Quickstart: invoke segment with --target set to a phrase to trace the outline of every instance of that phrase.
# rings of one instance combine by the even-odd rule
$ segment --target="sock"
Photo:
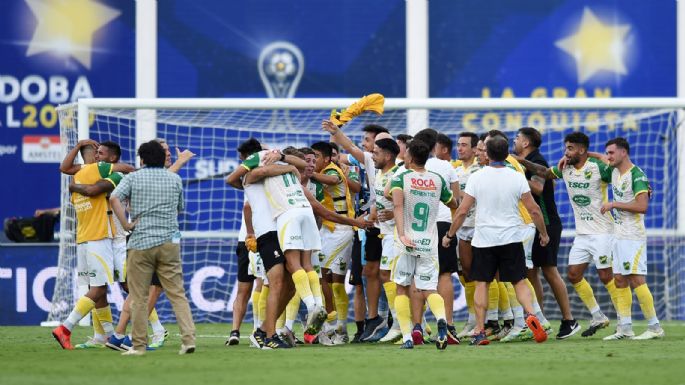
[[[338,322],[338,328],[346,332],[346,326],[348,309],[349,305],[349,298],[346,292],[344,283],[332,283],[332,290],[334,295],[334,299]]]
[[[304,269],[299,269],[292,274],[292,279],[295,285],[296,291],[297,293],[305,304],[307,308],[308,314],[314,311],[316,304],[312,292],[307,274]]]
[[[283,311],[277,319],[276,322],[276,327],[275,325],[276,330],[281,330],[284,328],[286,320],[286,311]]]
[[[488,286],[488,305],[486,317],[486,321],[497,321],[498,319],[499,292],[497,281],[493,280]]]
[[[596,314],[601,314],[599,306],[594,296],[593,290],[589,283],[583,278],[580,282],[573,284],[573,286],[577,293],[580,298],[585,305],[587,309],[591,312],[594,318],[596,318]],[[613,302],[613,295],[612,300]]]
[[[465,298],[467,306],[468,312],[468,324],[475,324],[476,320],[475,313],[474,301],[475,287],[475,282],[471,281],[472,282],[466,282],[464,286],[465,290]]]
[[[363,321],[355,321],[356,327],[357,327],[357,331],[356,334],[363,334],[365,327],[365,322]]]
[[[104,336],[105,333],[98,317],[97,318],[97,313],[95,308],[94,307],[91,311],[91,318],[93,326],[94,332],[94,337],[97,339],[98,336]]]
[[[515,327],[523,328],[526,326],[524,316],[524,310],[516,297],[515,290],[513,286],[510,282],[505,282],[505,286],[509,300],[513,315]]]
[[[619,312],[618,309],[618,295],[616,291],[617,289],[615,285],[615,280],[613,279],[605,285],[605,287],[609,293],[613,305],[617,313]]]
[[[260,301],[261,291],[254,290],[251,295],[252,306],[253,314],[253,319],[254,325],[253,330],[255,330],[261,325],[260,320],[259,303]]]
[[[535,314],[535,315],[542,324],[548,324],[549,322],[546,318],[542,312],[542,310],[538,302],[535,290],[530,281],[527,278],[523,281],[525,281],[531,292],[532,300],[532,306],[534,310]]]
[[[510,303],[508,293],[506,286],[504,282],[498,282],[499,296],[498,307],[500,315],[502,316],[503,320],[512,320],[514,317],[512,312]]]
[[[397,321],[397,315],[395,306],[395,302],[397,290],[397,286],[395,282],[390,281],[390,282],[383,283],[383,287],[387,298],[388,305],[394,321],[393,324],[397,324],[396,319]]]
[[[113,320],[111,311],[111,307],[108,305],[104,307],[96,309],[97,316],[101,324],[104,331],[104,335],[107,337],[111,336],[114,332]]]
[[[637,297],[642,311],[644,316],[647,321],[649,326],[658,325],[659,321],[657,317],[654,305],[654,301],[651,292],[646,283],[641,285],[634,289],[635,293]]]
[[[269,294],[269,287],[265,286],[263,286],[258,305],[259,309],[260,320],[260,324],[257,325],[257,327],[261,327],[261,323],[263,323],[265,319],[267,303],[267,298]]]
[[[378,304],[378,312],[379,316],[386,320],[387,320],[389,312],[389,305],[387,297],[384,290],[381,290],[380,292]]]
[[[323,307],[323,298],[322,291],[318,274],[315,270],[307,272],[307,276],[312,294],[314,298],[315,302],[317,306]]]
[[[432,293],[427,297],[427,301],[429,305],[431,311],[434,315],[437,320],[445,320],[445,306],[444,299],[440,295],[436,293]]]
[[[95,302],[86,296],[81,296],[78,300],[72,311],[64,322],[63,324],[69,331],[73,330],[74,326],[86,315],[95,307]]]
[[[629,287],[624,288],[615,288],[617,300],[619,320],[619,325],[628,325],[632,324],[632,293]]]
[[[397,295],[395,299],[395,307],[398,319],[397,320],[400,325],[400,327],[403,337],[403,341],[411,341],[411,318],[410,301],[408,295]]]
[[[165,330],[159,318],[155,308],[153,308],[148,318],[150,324],[154,334],[162,334],[166,331]]]
[[[294,326],[294,323],[297,318],[299,310],[300,304],[300,297],[296,292],[291,299],[286,307],[285,314],[285,325],[288,329],[292,331]]]

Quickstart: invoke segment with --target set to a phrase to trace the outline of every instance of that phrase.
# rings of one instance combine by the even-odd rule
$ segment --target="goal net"
[[[64,154],[80,139],[88,137],[97,141],[113,140],[122,146],[122,162],[135,164],[137,143],[136,127],[146,124],[153,129],[141,137],[166,139],[171,148],[188,149],[197,154],[180,172],[185,191],[186,209],[178,218],[183,235],[181,252],[187,293],[196,322],[230,322],[236,290],[237,260],[235,252],[242,211],[243,193],[224,184],[224,177],[239,165],[236,147],[251,136],[272,148],[299,147],[330,138],[321,128],[321,121],[327,117],[331,108],[346,107],[350,100],[256,100],[252,99],[167,101],[101,100],[93,99],[88,109],[78,109],[76,104],[59,107],[61,141]],[[512,140],[519,127],[533,126],[543,133],[542,153],[550,164],[555,164],[563,154],[563,137],[569,133],[580,129],[590,137],[592,151],[603,152],[606,140],[623,135],[630,142],[632,161],[645,171],[651,182],[653,194],[645,220],[648,231],[648,283],[653,294],[658,315],[661,319],[685,319],[685,263],[681,257],[685,252],[685,238],[677,232],[677,191],[679,162],[676,132],[680,121],[677,106],[616,108],[610,105],[611,99],[584,109],[563,100],[523,101],[513,108],[502,108],[502,100],[471,100],[420,101],[387,99],[385,115],[364,114],[343,128],[355,142],[360,143],[364,124],[374,123],[386,126],[394,135],[429,126],[448,135],[456,142],[457,133],[467,131],[481,133],[491,129],[504,130]],[[76,262],[74,210],[70,203],[68,191],[69,176],[62,176],[62,206],[59,269],[49,320],[64,320],[75,302],[75,268]],[[564,279],[574,228],[573,214],[563,183],[556,183],[555,197],[564,229],[558,260],[559,269]],[[603,311],[609,315],[615,315],[608,293],[599,280],[594,267],[590,266],[586,274]],[[575,318],[588,319],[589,314],[571,286],[567,285]],[[545,310],[549,318],[560,319],[561,313],[545,282]],[[462,288],[455,277],[455,319],[466,318]],[[170,304],[163,296],[156,309],[163,321],[174,320]],[[122,298],[118,288],[112,288],[109,299],[120,307]],[[78,112],[89,113],[87,127],[78,127]],[[642,314],[635,300],[635,315]]]

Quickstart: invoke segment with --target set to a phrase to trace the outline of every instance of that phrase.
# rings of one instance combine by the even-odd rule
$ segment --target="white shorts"
[[[386,234],[382,239],[382,252],[380,264],[380,270],[391,271],[396,259],[397,254],[398,255],[395,244],[394,237],[392,234]]]
[[[531,269],[533,268],[532,256],[532,252],[536,228],[530,225],[522,225],[521,228],[521,235],[525,258],[526,268]]]
[[[636,240],[616,239],[614,243],[613,252],[613,270],[614,274],[629,275],[647,275],[647,245],[646,240]]]
[[[114,281],[121,282],[126,282],[126,260],[127,256],[126,245],[126,238],[114,238],[112,245],[113,251],[113,267]]]
[[[89,285],[95,287],[105,286],[114,282],[113,273],[113,244],[111,238],[106,238],[101,240],[85,242],[77,245],[77,263],[78,285]]]
[[[320,230],[322,244],[321,251],[324,256],[321,264],[321,268],[328,269],[334,274],[341,275],[345,275],[350,264],[354,235],[353,227],[337,225],[333,233],[325,226]]]
[[[460,227],[456,234],[456,237],[460,240],[462,240],[470,242],[473,238],[475,231],[475,227],[467,227],[461,226],[463,227]]]
[[[292,208],[281,214],[276,220],[276,224],[278,231],[278,237],[281,250],[284,252],[288,250],[316,250],[321,249],[321,241],[317,224],[311,208]]]
[[[603,269],[612,267],[612,250],[614,242],[614,234],[596,234],[594,235],[577,235],[570,250],[568,264],[575,265],[594,262],[597,269]]]
[[[439,262],[437,254],[433,256],[427,255],[421,255],[419,256],[415,253],[410,253],[406,251],[401,251],[397,257],[394,267],[391,274],[391,280],[397,284],[403,286],[410,286],[413,279],[417,289],[424,290],[437,290],[439,271]]]
[[[265,284],[268,284],[268,282],[263,263],[259,253],[249,252],[248,274],[260,279],[262,279]]]

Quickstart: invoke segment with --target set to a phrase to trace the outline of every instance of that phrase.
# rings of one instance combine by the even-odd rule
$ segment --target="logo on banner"
[[[296,46],[288,42],[274,42],[265,47],[261,52],[258,63],[258,67],[260,76],[267,93],[270,98],[290,98],[294,97],[296,91],[304,71],[304,59],[301,50]]]
[[[49,136],[24,136],[22,146],[22,160],[26,163],[60,163],[62,159],[61,152],[60,137],[56,135]]]

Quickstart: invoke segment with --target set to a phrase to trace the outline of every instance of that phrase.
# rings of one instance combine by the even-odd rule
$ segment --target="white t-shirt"
[[[366,181],[360,181],[367,184],[365,188],[369,191],[369,199],[361,208],[362,211],[366,211],[375,204],[376,198],[376,194],[374,190],[375,182],[376,171],[372,153],[364,151],[364,161],[361,165],[356,158],[350,154],[348,154],[348,164],[358,166],[365,170]]]
[[[244,187],[245,196],[250,204],[252,211],[252,222],[256,237],[258,238],[268,232],[277,230],[275,222],[272,218],[270,207],[270,203],[268,201],[263,183],[259,182]]]
[[[475,247],[483,248],[509,244],[522,241],[520,227],[523,223],[519,211],[518,204],[523,194],[530,191],[529,185],[524,175],[506,167],[496,168],[488,166],[473,174],[469,178],[464,192],[476,200],[475,231],[471,244]]]
[[[449,161],[442,160],[435,157],[431,157],[426,161],[425,168],[426,170],[434,172],[441,176],[447,184],[447,188],[451,190],[451,184],[460,182],[456,171]],[[440,204],[438,210],[437,222],[452,222],[451,210],[445,205]]]

